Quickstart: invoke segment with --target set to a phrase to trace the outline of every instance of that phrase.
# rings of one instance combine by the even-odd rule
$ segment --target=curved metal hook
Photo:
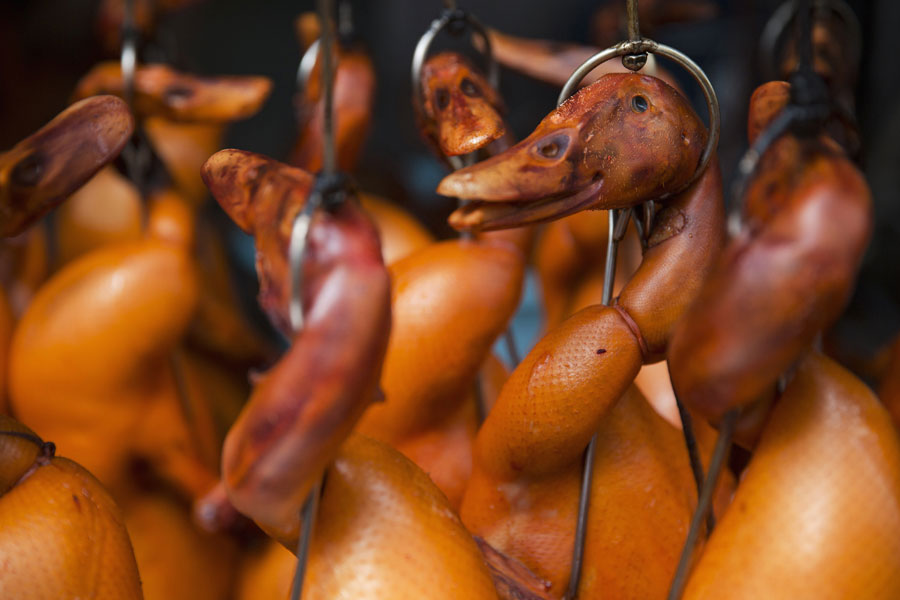
[[[122,75],[123,91],[124,99],[130,108],[133,102],[135,77],[137,57],[137,32],[135,22],[135,0],[124,0],[124,13],[122,25],[122,45],[120,59],[120,63]]]
[[[463,24],[472,29],[475,34],[482,38],[484,49],[482,53],[487,61],[487,74],[488,80],[492,87],[497,88],[499,83],[499,66],[494,57],[490,38],[486,28],[473,15],[461,10],[447,9],[437,19],[433,20],[428,30],[422,35],[417,44],[414,52],[411,68],[411,78],[413,90],[413,100],[424,113],[425,98],[421,86],[421,72],[433,41],[440,32],[452,24]]]
[[[319,192],[314,190],[303,208],[297,215],[293,223],[288,251],[289,265],[288,271],[290,296],[289,305],[289,318],[291,327],[295,334],[303,328],[304,320],[304,309],[302,299],[303,275],[303,264],[308,246],[308,240],[313,217],[316,210],[321,204],[321,196]]]
[[[670,59],[690,73],[700,86],[706,100],[709,113],[709,136],[701,157],[695,174],[685,187],[669,194],[669,196],[682,191],[694,183],[706,169],[718,144],[721,124],[720,109],[716,93],[710,81],[703,70],[693,61],[683,53],[666,45],[647,39],[642,39],[622,42],[597,53],[579,66],[572,74],[559,95],[558,105],[564,103],[575,91],[580,82],[594,69],[613,58],[638,55],[645,53],[660,55]]]
[[[296,87],[298,92],[305,90],[318,59],[319,49],[321,38],[314,40],[304,53],[299,64],[296,77]]]

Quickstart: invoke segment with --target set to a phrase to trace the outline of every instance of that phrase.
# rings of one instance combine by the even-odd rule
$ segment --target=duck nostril
[[[538,149],[541,155],[547,158],[553,158],[557,156],[559,152],[559,145],[555,142],[552,142],[545,144]]]
[[[595,183],[600,182],[598,181],[602,180],[603,176],[602,172],[598,171],[597,170],[592,177],[592,182]]]
[[[440,112],[446,109],[450,102],[450,97],[448,91],[444,88],[438,88],[435,92],[435,104]]]
[[[44,173],[44,156],[36,152],[19,161],[10,174],[10,179],[12,183],[18,186],[28,188],[36,186],[40,181]]]

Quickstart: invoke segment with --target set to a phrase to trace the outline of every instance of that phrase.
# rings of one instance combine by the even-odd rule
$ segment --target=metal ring
[[[425,100],[421,87],[421,72],[432,44],[438,33],[451,24],[456,23],[465,23],[483,40],[484,46],[483,54],[487,61],[487,75],[490,85],[496,89],[499,83],[499,66],[494,57],[490,38],[486,28],[473,16],[465,11],[448,9],[444,11],[437,19],[433,20],[429,28],[420,38],[414,51],[411,69],[411,76],[414,101],[418,103],[419,107],[424,114]]]
[[[322,199],[319,191],[313,190],[303,208],[297,215],[293,223],[288,247],[289,267],[288,273],[290,294],[289,305],[289,317],[290,325],[294,333],[300,331],[304,324],[302,295],[303,275],[303,264],[308,244],[308,239],[313,216]]]
[[[592,71],[604,62],[616,57],[644,53],[661,55],[675,62],[691,74],[701,87],[708,106],[709,116],[709,135],[706,146],[703,151],[696,172],[687,185],[679,192],[693,184],[706,169],[717,146],[720,133],[720,108],[716,93],[704,71],[686,55],[675,49],[648,39],[621,42],[598,53],[587,60],[574,71],[560,93],[558,100],[558,106],[564,103],[574,92],[582,80]]]
[[[782,39],[791,23],[796,17],[799,7],[797,0],[789,0],[778,7],[766,23],[760,36],[759,53],[762,70],[767,80],[778,79],[782,76],[778,72],[778,55]],[[858,66],[861,55],[862,37],[862,29],[858,18],[854,11],[842,0],[813,0],[813,10],[830,10],[835,14],[846,24],[850,37],[851,62]]]
[[[320,43],[320,38],[314,41],[307,49],[304,53],[299,64],[297,72],[296,81],[297,92],[305,89],[311,76],[313,70],[317,62]]]
[[[135,77],[137,58],[137,31],[135,21],[135,11],[134,0],[124,0],[124,14],[121,33],[122,39],[122,45],[120,57],[120,65],[122,77],[123,96],[130,109],[133,103]]]

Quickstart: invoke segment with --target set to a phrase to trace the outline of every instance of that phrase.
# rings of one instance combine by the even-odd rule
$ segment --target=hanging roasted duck
[[[257,112],[269,94],[271,82],[263,77],[199,77],[177,72],[161,65],[138,67],[135,77],[135,104],[146,138],[144,150],[158,156],[154,171],[145,175],[142,192],[173,186],[183,201],[196,211],[208,195],[199,174],[203,162],[220,147],[228,123],[248,117]],[[272,351],[243,317],[228,265],[224,244],[211,225],[198,216],[193,220],[194,254],[200,279],[200,305],[189,331],[189,341],[193,348],[225,364],[245,369],[270,360]],[[113,241],[138,239],[143,229],[143,211],[139,192],[131,183],[113,174],[94,178],[61,212],[57,228],[60,241],[60,258],[63,263],[79,254]],[[75,96],[97,89],[119,94],[124,93],[120,67],[105,62],[92,70],[79,84]]]
[[[263,377],[227,439],[223,461],[224,486],[233,504],[286,546],[295,550],[299,532],[299,510],[314,481],[327,469],[303,591],[303,598],[332,598],[344,595],[363,598],[496,598],[492,580],[479,549],[434,484],[414,464],[389,447],[351,432],[354,422],[369,403],[378,398],[379,371],[388,341],[391,306],[388,274],[382,264],[376,230],[351,198],[331,210],[324,208],[313,214],[303,270],[304,326],[281,361]],[[261,304],[278,328],[289,332],[288,245],[294,219],[304,206],[315,182],[306,172],[251,153],[228,149],[213,156],[204,168],[204,178],[229,215],[256,238]],[[221,506],[221,495],[213,494],[199,512],[212,517]]]
[[[695,297],[724,240],[724,213],[718,169],[714,162],[694,181],[707,133],[701,122],[679,92],[656,78],[632,74],[612,74],[583,89],[547,116],[530,136],[506,152],[446,177],[437,191],[471,201],[453,214],[449,222],[459,229],[494,229],[547,221],[590,208],[624,208],[663,198],[662,207],[654,222],[641,264],[613,306],[595,306],[580,311],[549,332],[532,350],[510,377],[476,439],[474,471],[462,503],[461,516],[469,529],[554,584],[551,591],[557,598],[564,590],[570,571],[581,474],[581,458],[592,435],[599,434],[581,597],[610,594],[614,597],[662,597],[676,566],[678,540],[683,538],[697,494],[680,433],[656,414],[631,384],[642,363],[663,359],[675,324]]]
[[[900,444],[888,414],[865,385],[840,366],[810,348],[819,332],[838,316],[850,294],[872,225],[870,194],[863,176],[829,135],[808,103],[810,87],[800,96],[784,82],[771,82],[759,88],[751,99],[750,140],[768,139],[755,175],[747,187],[741,222],[700,294],[676,332],[670,353],[673,381],[684,401],[712,419],[729,421],[739,414],[737,440],[756,447],[733,501],[710,538],[687,583],[684,598],[800,598],[841,597],[894,598],[900,591],[898,547],[900,536]],[[817,80],[802,72],[792,80],[796,86],[813,86]],[[846,519],[849,510],[858,518]]]
[[[52,598],[91,598],[99,600],[142,600],[141,584],[134,556],[121,512],[100,482],[76,462],[56,456],[54,444],[44,441],[28,428],[7,416],[0,415],[0,562],[3,566],[0,581],[0,597],[27,600],[48,600]]]
[[[827,136],[802,138],[789,133],[777,139],[761,159],[758,173],[747,189],[742,230],[729,243],[672,342],[669,357],[675,387],[684,402],[714,423],[719,423],[727,411],[738,408],[746,412],[745,424],[750,428],[755,408],[774,398],[776,381],[805,353],[818,334],[838,317],[850,295],[872,226],[871,203],[865,179],[838,145]],[[752,97],[749,136],[752,141],[781,113],[790,96],[786,82],[771,82],[759,88]],[[740,440],[752,444],[752,435]]]
[[[183,337],[197,306],[197,279],[190,253],[190,239],[171,237],[170,228],[156,226],[157,218],[168,218],[165,203],[154,203],[150,210],[148,233],[143,240],[104,247],[76,260],[54,275],[38,292],[19,323],[12,342],[10,365],[10,397],[13,410],[23,421],[54,436],[61,448],[87,466],[117,497],[131,488],[131,466],[136,459],[149,463],[160,476],[171,481],[189,497],[197,497],[215,484],[214,465],[204,464],[194,431],[191,406],[185,406],[170,358],[174,348]]]

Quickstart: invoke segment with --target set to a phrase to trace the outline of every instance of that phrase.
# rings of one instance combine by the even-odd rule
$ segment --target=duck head
[[[706,129],[689,104],[675,89],[657,78],[629,73],[607,74],[593,84],[580,90],[542,120],[534,132],[518,144],[487,160],[455,172],[442,180],[437,190],[439,194],[472,201],[451,215],[449,223],[458,230],[485,230],[504,229],[557,219],[581,210],[623,208],[662,198],[683,189],[694,177],[707,137]]]

